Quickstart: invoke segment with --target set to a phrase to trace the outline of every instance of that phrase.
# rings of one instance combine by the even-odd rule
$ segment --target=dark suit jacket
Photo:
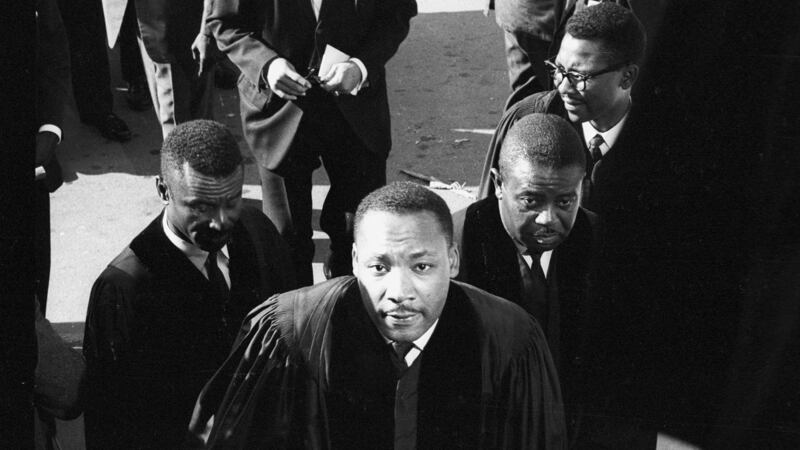
[[[71,92],[69,52],[66,33],[57,4],[54,0],[36,0],[37,24],[36,85],[36,112],[38,125],[50,124],[62,128],[64,112]],[[47,175],[45,183],[47,190],[52,192],[63,183],[61,169],[57,157],[44,164]]]
[[[316,67],[328,44],[363,62],[368,72],[367,84],[356,96],[346,95],[336,97],[336,103],[355,132],[371,150],[381,155],[387,155],[391,147],[390,122],[384,67],[408,34],[409,20],[417,11],[415,0],[323,0],[318,22],[315,17],[310,1],[284,0],[259,1],[251,0],[215,2],[207,25],[214,34],[220,48],[242,71],[239,87],[246,138],[261,164],[270,169],[276,168],[287,151],[299,123],[300,110],[315,107],[307,98],[290,103],[273,95],[262,79],[262,72],[268,63],[279,56],[286,59],[304,76],[309,67]]]
[[[84,349],[88,367],[87,402],[85,415],[87,444],[91,448],[176,448],[183,440],[195,400],[203,385],[225,359],[242,320],[249,310],[271,295],[294,288],[294,282],[287,252],[274,227],[259,211],[245,207],[229,244],[231,292],[230,299],[224,306],[207,294],[208,280],[164,234],[161,214],[104,270],[93,287],[87,314]]]
[[[186,63],[185,58],[191,60],[191,45],[200,30],[202,23],[203,0],[103,0],[103,5],[106,21],[106,26],[109,37],[109,46],[113,47],[120,30],[124,13],[129,1],[134,1],[140,35],[149,56],[154,62],[163,63]]]
[[[558,367],[566,401],[574,395],[574,387],[585,356],[584,351],[589,331],[590,311],[595,305],[593,287],[595,261],[600,250],[600,218],[589,211],[580,208],[575,223],[567,239],[553,251],[550,272],[549,281],[555,280],[555,289],[550,289],[558,298],[558,305],[551,305],[551,313],[557,307],[557,323],[552,323],[554,318],[552,313],[545,334]],[[472,204],[466,209],[463,220],[459,217],[454,218],[456,239],[461,245],[461,263],[459,279],[524,307],[528,303],[524,298],[516,247],[502,224],[496,198],[492,196]]]

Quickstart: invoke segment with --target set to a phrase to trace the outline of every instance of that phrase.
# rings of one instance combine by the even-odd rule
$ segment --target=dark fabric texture
[[[37,52],[35,56],[36,112],[37,127],[48,123],[62,128],[64,113],[70,94],[70,61],[66,30],[56,1],[40,1],[36,2],[37,19],[36,24],[37,40]],[[34,289],[43,311],[46,311],[51,261],[50,220],[50,204],[49,193],[55,191],[63,182],[62,172],[56,155],[43,164],[47,175],[45,179],[35,182],[32,205],[34,218],[33,225],[34,277],[35,285]]]
[[[370,150],[386,157],[391,146],[389,114],[384,67],[408,33],[410,18],[417,13],[414,0],[363,0],[356,3],[340,0],[323,1],[318,22],[309,2],[297,2],[293,0],[276,0],[265,2],[247,0],[215,2],[208,24],[216,38],[220,49],[241,69],[243,75],[239,83],[240,99],[262,113],[249,115],[244,125],[246,139],[259,162],[269,169],[276,169],[299,125],[296,120],[285,120],[287,115],[297,115],[296,105],[303,110],[314,107],[314,103],[288,102],[272,94],[262,81],[262,73],[267,63],[277,57],[285,58],[303,75],[312,67],[317,67],[326,45],[331,45],[364,63],[368,72],[367,84],[356,96],[344,95],[335,98],[336,104],[354,131]]]
[[[103,24],[102,5],[100,0],[59,0],[59,6],[68,35],[71,65],[72,88],[80,120],[85,123],[95,124],[112,112],[113,106],[109,63],[104,36],[105,32]]]
[[[588,346],[592,339],[593,308],[597,308],[596,268],[601,247],[601,226],[599,216],[582,208],[567,239],[553,251],[547,280],[539,279],[536,287],[526,288],[519,261],[528,268],[502,224],[496,199],[491,196],[469,206],[463,216],[457,215],[455,219],[456,240],[461,246],[461,262],[459,279],[522,306],[542,324],[552,353],[557,363],[567,410],[574,409],[576,404],[586,400]],[[546,300],[528,298],[530,293],[546,297]],[[542,277],[540,268],[538,275],[530,273],[530,277]],[[544,313],[544,318],[535,316]],[[533,264],[539,264],[534,257]],[[547,303],[543,308],[539,303]],[[536,282],[532,278],[528,283]]]
[[[139,34],[144,42],[148,54],[153,61],[160,63],[178,63],[184,65],[188,61],[192,61],[191,45],[200,30],[202,18],[203,2],[194,0],[102,0],[102,5],[106,12],[106,17],[124,17],[129,2],[133,2],[139,30]],[[124,20],[120,20],[116,22],[106,22],[106,26],[109,30],[119,32]]]
[[[205,383],[225,359],[237,333],[239,325],[249,310],[269,296],[293,288],[294,283],[286,249],[274,228],[260,212],[245,207],[228,245],[231,286],[228,303],[221,305],[217,291],[203,275],[164,235],[161,214],[110,264],[94,284],[87,313],[84,350],[88,368],[85,418],[87,446],[91,448],[175,448],[183,441],[195,399]]]
[[[354,277],[342,277],[307,288],[275,296],[251,312],[236,347],[224,365],[204,389],[197,402],[190,429],[196,446],[202,446],[209,418],[214,418],[208,441],[208,448],[393,448],[394,391],[397,374],[391,360],[388,347],[368,318]],[[417,448],[565,448],[565,434],[558,379],[541,330],[526,313],[511,303],[464,284],[453,282],[439,324],[420,358]]]

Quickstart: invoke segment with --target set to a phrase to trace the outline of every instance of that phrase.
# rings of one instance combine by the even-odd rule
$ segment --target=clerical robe
[[[190,427],[192,444],[218,448],[393,448],[396,377],[388,346],[368,317],[355,277],[342,277],[309,287],[274,296],[252,311],[246,320],[236,346],[224,365],[207,384],[197,402]],[[539,324],[518,306],[469,285],[453,281],[437,327],[421,355],[418,385],[417,448],[459,448],[550,449],[565,448],[565,429],[558,377]]]

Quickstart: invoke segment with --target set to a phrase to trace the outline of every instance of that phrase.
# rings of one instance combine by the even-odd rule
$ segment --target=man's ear
[[[490,172],[491,174],[492,181],[494,184],[495,190],[494,188],[495,195],[499,201],[502,199],[502,178],[497,168],[492,168]]]
[[[450,266],[450,278],[456,278],[458,275],[460,267],[460,256],[457,245],[454,243],[450,245],[448,253],[449,260]]]
[[[624,89],[630,89],[634,85],[638,78],[639,72],[639,66],[636,64],[629,64],[623,73],[623,77],[620,86]]]
[[[357,272],[358,267],[357,256],[357,248],[355,242],[354,242],[352,246],[351,254],[352,262],[352,267],[354,276]]]
[[[158,195],[162,202],[166,204],[169,203],[169,195],[167,185],[163,179],[160,175],[156,177],[156,186]]]

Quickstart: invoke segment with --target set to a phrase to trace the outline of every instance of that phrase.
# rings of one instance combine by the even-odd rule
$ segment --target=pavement
[[[388,182],[411,179],[401,169],[435,177],[447,183],[457,182],[466,185],[466,191],[436,190],[454,211],[469,204],[468,192],[474,192],[491,132],[499,119],[504,101],[509,92],[503,52],[503,35],[492,18],[482,15],[483,0],[418,0],[420,15],[412,20],[409,36],[387,67],[388,86],[392,123],[393,148],[387,163]],[[52,264],[47,316],[64,339],[77,348],[81,345],[85,315],[92,284],[103,269],[161,210],[162,205],[156,194],[154,179],[159,170],[160,129],[153,111],[136,112],[128,109],[124,100],[124,84],[120,81],[118,53],[114,49],[109,53],[112,70],[112,88],[115,93],[115,112],[126,121],[133,133],[132,140],[122,144],[106,139],[79,122],[73,106],[67,114],[63,141],[58,151],[66,179],[65,184],[51,196],[51,216]],[[261,192],[257,172],[242,136],[236,90],[217,90],[216,95],[216,119],[228,125],[239,141],[246,163],[244,197],[247,204],[260,207]],[[59,423],[60,444],[63,449],[84,449],[81,418],[68,423]],[[315,281],[321,281],[321,264],[327,255],[327,238],[316,225]],[[318,170],[314,176],[314,206],[316,220],[329,184],[323,171]]]

